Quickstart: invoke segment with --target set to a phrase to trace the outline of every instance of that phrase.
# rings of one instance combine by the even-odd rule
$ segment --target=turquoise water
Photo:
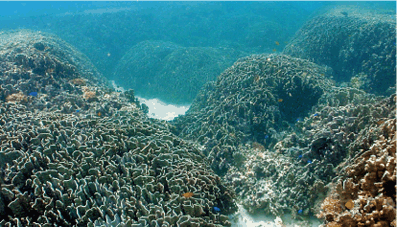
[[[37,202],[42,194],[39,189],[33,190],[19,181],[24,177],[30,178],[25,182],[41,185],[28,174],[20,172],[16,161],[36,160],[28,155],[47,154],[43,166],[22,165],[26,169],[37,168],[39,178],[50,179],[41,169],[51,169],[49,176],[58,168],[67,173],[67,169],[98,158],[100,167],[90,168],[84,165],[73,174],[74,181],[51,178],[56,205],[50,204],[57,208],[68,202],[79,208],[67,210],[68,218],[73,221],[95,203],[95,196],[71,202],[67,198],[67,189],[59,185],[89,185],[78,193],[94,194],[90,190],[109,193],[107,188],[113,188],[112,195],[99,198],[113,205],[108,210],[102,206],[96,225],[115,226],[125,219],[136,224],[140,217],[145,217],[141,224],[163,215],[165,209],[172,218],[186,224],[187,214],[226,226],[317,226],[325,220],[316,218],[322,202],[336,186],[342,170],[364,145],[360,145],[360,137],[379,138],[367,134],[382,131],[375,128],[393,116],[393,95],[395,91],[395,36],[396,2],[0,2],[1,58],[4,71],[0,72],[0,100],[1,154],[0,190],[0,211],[8,214],[26,209],[17,202]],[[139,203],[134,196],[123,198],[117,187],[132,176],[142,185],[126,184],[122,190],[140,194]],[[196,191],[186,191],[189,185],[207,181],[218,186],[210,189],[203,187]],[[179,172],[179,168],[190,169],[186,175],[176,174],[172,185],[163,186],[172,176],[166,170]],[[46,138],[53,133],[58,138],[74,138],[64,146]],[[156,196],[173,205],[160,211],[153,201]],[[58,158],[64,155],[75,164],[58,167]],[[125,210],[129,217],[116,212],[133,202],[136,213]],[[160,184],[142,189],[148,179]],[[24,128],[38,128],[38,133],[25,133]],[[207,202],[189,203],[195,199],[205,198]],[[231,197],[223,186],[227,185],[234,193]],[[14,127],[18,128],[20,135],[13,135]],[[11,115],[13,109],[23,117]],[[13,217],[0,216],[9,222]],[[38,214],[32,214],[30,218],[37,219]],[[55,34],[60,40],[48,37]],[[105,179],[101,172],[108,171]],[[147,160],[141,157],[150,153]],[[113,201],[119,194],[122,199]],[[106,159],[118,164],[113,166]]]

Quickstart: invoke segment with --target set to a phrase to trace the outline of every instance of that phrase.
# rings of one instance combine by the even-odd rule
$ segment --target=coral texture
[[[199,94],[186,115],[174,120],[175,133],[183,138],[194,140],[204,145],[206,154],[212,162],[212,166],[219,174],[224,174],[234,161],[234,154],[238,145],[247,143],[256,142],[266,146],[272,141],[276,140],[277,132],[289,127],[289,123],[295,122],[297,118],[302,117],[315,105],[325,89],[330,87],[331,83],[326,77],[330,72],[325,68],[304,60],[281,55],[255,55],[243,58],[239,60],[219,76],[216,82],[207,84]]]
[[[305,24],[286,47],[283,53],[296,57],[308,59],[318,64],[324,64],[330,66],[334,71],[334,77],[337,82],[351,82],[351,85],[363,89],[368,92],[384,95],[389,95],[393,93],[395,89],[388,89],[396,86],[395,76],[396,74],[396,50],[395,46],[396,26],[395,12],[371,12],[365,9],[357,7],[339,6],[329,11],[314,18]]]
[[[396,226],[396,123],[396,119],[389,119],[378,123],[378,125],[374,125],[363,137],[359,137],[363,147],[370,145],[368,149],[353,150],[355,156],[345,163],[349,165],[341,171],[342,176],[333,189],[331,195],[324,200],[318,218],[325,218],[326,226],[377,226],[381,227],[392,226]],[[331,206],[329,201],[336,201],[337,206]],[[353,207],[346,207],[348,202],[353,202]]]
[[[187,226],[226,226],[231,225],[226,214],[235,212],[234,193],[210,168],[205,158],[196,146],[177,137],[170,132],[168,124],[159,121],[149,120],[143,112],[132,91],[117,93],[103,85],[100,80],[90,79],[95,69],[83,69],[58,56],[67,56],[78,61],[79,54],[74,55],[57,47],[57,41],[54,37],[32,32],[22,31],[6,35],[7,40],[13,42],[13,48],[2,48],[0,57],[2,70],[0,92],[0,226]],[[27,98],[27,103],[12,102],[5,97],[22,92]],[[95,92],[95,99],[90,100],[83,97],[84,92]],[[85,78],[86,86],[70,82],[77,78]],[[41,53],[50,50],[56,51],[57,55]],[[220,212],[214,212],[214,207],[220,208]],[[13,35],[26,37],[13,39]],[[182,196],[186,193],[193,193],[188,197]],[[38,36],[40,42],[35,41]]]

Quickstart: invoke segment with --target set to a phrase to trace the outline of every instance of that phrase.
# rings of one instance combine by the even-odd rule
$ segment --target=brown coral
[[[27,96],[25,95],[21,92],[17,93],[15,93],[7,96],[6,99],[7,102],[15,102],[26,103],[27,101]]]
[[[374,141],[369,149],[361,154],[355,157],[350,166],[346,169],[347,179],[339,181],[337,186],[334,190],[334,195],[325,199],[322,206],[322,210],[317,217],[326,219],[327,227],[334,226],[371,226],[383,227],[390,226],[396,226],[396,133],[396,119],[390,119],[373,129],[367,136],[367,141],[374,136],[372,132],[377,133],[377,140]],[[347,207],[339,207],[340,203],[352,205],[351,209]],[[333,203],[337,205],[335,208],[332,207]],[[339,199],[332,199],[337,197]]]
[[[86,85],[86,80],[81,78],[76,78],[69,81],[69,82],[75,85],[82,86]]]
[[[321,208],[322,212],[316,216],[319,218],[324,218],[331,223],[328,224],[330,224],[334,221],[336,216],[342,211],[340,200],[331,198],[332,197],[327,197],[323,202],[321,206]],[[332,224],[327,226],[337,226]]]
[[[95,91],[88,90],[90,89],[87,87],[83,87],[83,89],[82,89],[84,93],[83,94],[83,98],[86,100],[91,102],[92,101],[96,101],[97,99],[97,95]]]

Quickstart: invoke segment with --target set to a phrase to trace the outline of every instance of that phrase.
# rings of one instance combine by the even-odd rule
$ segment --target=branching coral
[[[369,140],[369,137],[373,137],[374,132],[377,138],[368,150],[357,156],[352,160],[352,164],[345,169],[346,176],[346,180],[340,180],[335,188],[333,197],[328,197],[324,200],[321,211],[317,217],[325,219],[327,227],[339,225],[340,226],[374,226],[379,227],[396,226],[396,132],[396,119],[391,119],[384,122],[379,126],[377,125],[372,129],[365,139]],[[332,202],[337,203],[339,208],[332,208]],[[346,205],[341,207],[341,203]],[[339,199],[331,199],[336,197]]]

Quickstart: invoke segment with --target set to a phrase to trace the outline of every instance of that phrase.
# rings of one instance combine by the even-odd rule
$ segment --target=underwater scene
[[[222,227],[396,227],[396,2],[220,2],[50,2],[0,2],[0,227],[50,227],[54,226],[93,227]]]

